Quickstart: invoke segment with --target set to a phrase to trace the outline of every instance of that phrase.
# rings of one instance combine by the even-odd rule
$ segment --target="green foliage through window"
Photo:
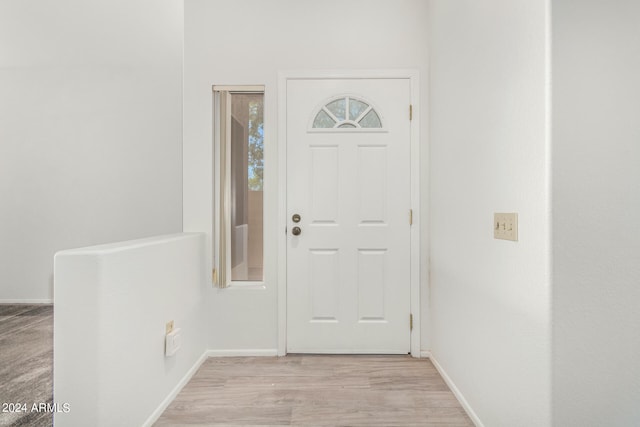
[[[248,141],[248,171],[249,175],[248,184],[249,190],[254,191],[263,191],[264,155],[264,107],[262,99],[249,101],[249,118]]]

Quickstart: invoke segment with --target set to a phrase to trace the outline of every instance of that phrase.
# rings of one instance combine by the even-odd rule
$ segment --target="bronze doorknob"
[[[293,227],[292,232],[293,235],[296,236],[300,235],[301,233],[301,228],[296,226],[297,227]]]

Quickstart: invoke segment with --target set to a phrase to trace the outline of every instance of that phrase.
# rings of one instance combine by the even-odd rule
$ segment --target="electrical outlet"
[[[494,237],[495,239],[499,239],[517,241],[518,239],[518,213],[494,213],[494,223],[493,221]]]
[[[164,333],[168,334],[172,332],[174,328],[174,321],[172,320],[166,323],[166,332]]]

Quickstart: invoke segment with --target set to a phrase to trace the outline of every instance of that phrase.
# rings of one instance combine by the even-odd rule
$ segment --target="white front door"
[[[287,205],[287,351],[317,353],[408,353],[410,349],[410,121],[409,117],[410,79],[372,79],[310,79],[288,80],[286,90]]]

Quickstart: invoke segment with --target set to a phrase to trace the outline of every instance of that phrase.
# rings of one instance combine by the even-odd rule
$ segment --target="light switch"
[[[517,241],[518,239],[518,213],[494,213],[494,221],[493,225],[494,233],[494,238],[499,239]]]
[[[181,328],[175,328],[170,332],[166,334],[165,339],[165,356],[172,356],[180,349],[181,343]]]

